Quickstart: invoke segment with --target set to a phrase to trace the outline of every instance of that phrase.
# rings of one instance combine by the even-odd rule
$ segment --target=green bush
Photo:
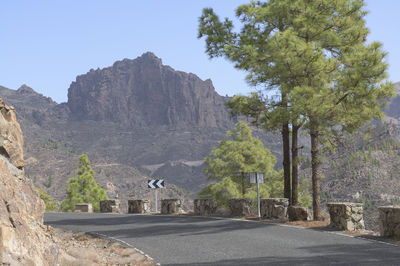
[[[60,206],[59,202],[52,199],[52,197],[48,194],[47,194],[45,190],[39,188],[38,190],[40,198],[44,201],[46,209],[45,207],[45,211],[48,212],[55,212],[59,210],[59,206]]]
[[[62,211],[66,211],[70,210],[74,212],[76,203],[91,203],[93,208],[94,212],[100,212],[100,200],[109,200],[105,190],[100,187],[96,182],[94,178],[95,173],[91,167],[90,162],[86,154],[82,154],[80,157],[80,160],[78,168],[78,173],[77,177],[69,179],[67,185],[66,198],[63,200],[61,205]]]

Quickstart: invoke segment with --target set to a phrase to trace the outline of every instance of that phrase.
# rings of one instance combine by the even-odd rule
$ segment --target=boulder
[[[75,212],[79,212],[92,213],[93,211],[92,204],[90,203],[80,203],[75,205]]]
[[[119,213],[120,211],[120,201],[118,200],[112,199],[114,200],[101,200],[100,203],[100,212],[105,213]]]
[[[230,199],[228,202],[230,213],[233,216],[248,216],[253,215],[255,214],[255,210],[253,207],[253,201],[250,199]]]
[[[195,199],[194,202],[194,214],[198,215],[207,216],[214,214],[215,214],[217,208],[217,204],[216,199]]]
[[[379,212],[379,226],[380,234],[381,236],[390,237],[400,238],[400,206],[382,206],[378,208]]]
[[[288,215],[289,221],[307,221],[312,220],[312,213],[310,209],[304,207],[298,206],[289,206],[288,209]]]
[[[175,214],[180,213],[183,211],[182,208],[182,203],[183,203],[181,199],[164,199],[162,200],[161,201],[161,213],[164,214]]]
[[[361,203],[341,202],[331,202],[326,204],[330,215],[330,223],[329,227],[336,229],[341,230],[353,231],[364,230],[365,228],[363,217],[363,209]]]
[[[261,217],[271,219],[286,219],[288,204],[289,206],[289,200],[286,198],[264,198],[260,199],[260,213]]]
[[[150,204],[149,200],[144,200],[136,199],[134,200],[128,200],[128,213],[141,213],[139,214],[145,213],[149,213],[150,211]]]

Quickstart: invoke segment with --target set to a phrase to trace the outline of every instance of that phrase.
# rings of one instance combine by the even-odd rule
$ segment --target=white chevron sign
[[[148,180],[148,188],[164,188],[164,180]]]

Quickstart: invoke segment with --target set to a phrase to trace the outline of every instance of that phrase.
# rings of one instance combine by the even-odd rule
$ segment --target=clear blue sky
[[[70,84],[78,75],[88,72],[91,68],[106,67],[123,58],[135,58],[147,51],[152,51],[163,60],[164,64],[169,65],[175,69],[196,74],[203,79],[211,78],[218,93],[222,95],[245,94],[252,90],[244,81],[245,73],[234,69],[232,64],[222,59],[209,60],[204,51],[205,45],[203,39],[197,39],[198,18],[201,14],[202,8],[211,7],[222,17],[226,16],[233,18],[235,9],[238,5],[250,2],[246,0],[159,0],[133,1],[69,0],[59,1],[1,0],[0,5],[0,85],[16,90],[21,84],[26,84],[43,94],[51,97],[58,102],[67,101],[67,91]],[[367,0],[367,9],[371,12],[367,17],[367,24],[371,32],[369,40],[376,40],[384,43],[384,50],[390,54],[388,58],[390,79],[395,82],[400,81],[400,37],[400,24],[399,20],[400,0]]]

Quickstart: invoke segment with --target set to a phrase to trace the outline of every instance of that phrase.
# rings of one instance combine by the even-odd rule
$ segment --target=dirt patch
[[[330,221],[326,219],[327,220],[319,221],[296,221],[286,222],[286,224],[296,226],[301,226],[307,228],[327,228],[328,224],[329,226]]]
[[[81,232],[77,233],[56,228],[49,227],[48,231],[50,231],[54,241],[59,245],[62,250],[60,260],[59,258],[60,266],[79,265],[85,266],[104,265],[127,265],[131,266],[142,265],[156,265],[154,262],[138,251],[134,248],[126,247],[115,241],[105,239],[84,233]]]

